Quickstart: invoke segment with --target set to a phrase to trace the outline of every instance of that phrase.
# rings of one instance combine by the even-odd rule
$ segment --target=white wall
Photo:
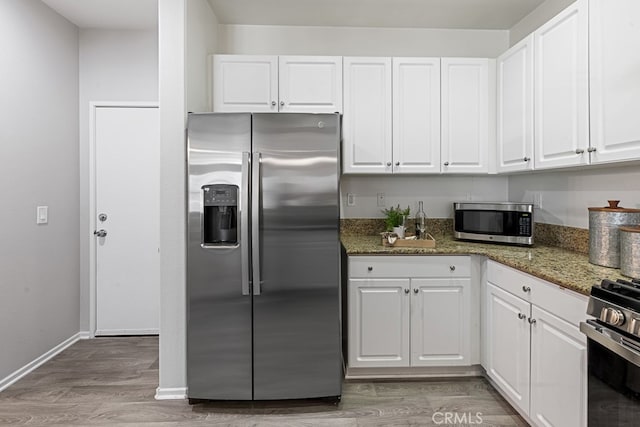
[[[583,228],[588,228],[588,207],[602,207],[608,205],[607,200],[621,200],[620,206],[630,208],[640,208],[640,168],[636,166],[612,166],[603,168],[589,167],[573,171],[558,172],[554,171],[539,172],[534,174],[512,176],[509,180],[509,200],[532,202],[534,193],[539,191],[542,196],[542,208],[535,211],[536,222],[540,222],[561,225]]]
[[[211,65],[209,59],[209,55],[216,53],[218,46],[218,21],[209,4],[206,0],[188,0],[187,5],[187,45],[186,58],[187,64],[186,68],[187,78],[187,110],[197,112],[212,111]]]
[[[469,200],[478,201],[506,201],[508,197],[508,178],[500,176],[393,176],[389,177],[381,176],[351,176],[342,176],[341,183],[341,217],[346,218],[368,218],[383,217],[382,208],[377,206],[377,195],[380,191],[385,194],[387,208],[398,204],[402,207],[410,206],[412,214],[417,211],[417,201],[424,200],[424,208],[428,217],[435,218],[453,218],[452,202]],[[354,193],[357,206],[347,206],[347,193]]]
[[[80,64],[79,102],[80,156],[80,269],[81,299],[80,308],[81,330],[89,332],[89,290],[90,280],[89,261],[91,241],[95,238],[90,227],[90,215],[89,186],[90,180],[89,161],[90,130],[89,125],[90,101],[137,101],[158,102],[158,39],[156,31],[93,30],[83,29],[80,33],[79,52]]]
[[[0,380],[79,332],[78,136],[78,29],[38,0],[2,0],[0,4],[0,148],[0,193],[2,200],[0,221]],[[36,205],[49,205],[49,224],[36,226]]]
[[[547,0],[511,28],[509,32],[509,45],[512,46],[529,34],[535,30],[544,23],[571,4],[575,2],[575,0]]]
[[[220,25],[220,53],[238,54],[307,55],[370,56],[419,56],[496,57],[508,48],[509,31],[493,30],[456,30],[434,29],[380,28],[272,26],[262,25]]]

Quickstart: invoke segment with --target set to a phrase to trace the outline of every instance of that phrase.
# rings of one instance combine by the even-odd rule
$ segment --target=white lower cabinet
[[[513,403],[526,413],[529,413],[530,340],[529,325],[527,321],[529,310],[529,303],[489,283],[487,283],[487,305],[486,309],[487,335],[483,343],[487,348],[487,359],[485,367],[488,375],[508,396]]]
[[[487,374],[512,404],[536,426],[553,427],[586,427],[587,401],[587,380],[586,337],[578,330],[578,322],[585,317],[587,298],[494,262],[488,260],[483,332],[484,363]]]
[[[400,367],[409,366],[409,301],[408,294],[410,283],[410,279],[349,279],[349,306],[350,366]]]
[[[586,426],[586,407],[587,375],[585,375],[587,351],[585,337],[575,326],[534,305],[531,312],[531,317],[536,320],[531,329],[531,394],[530,417],[537,425],[544,426],[570,427]]]
[[[348,307],[349,311],[348,367],[361,368],[451,366],[471,366],[471,341],[470,258],[465,256],[406,257],[402,256],[378,257],[356,256],[349,259]]]

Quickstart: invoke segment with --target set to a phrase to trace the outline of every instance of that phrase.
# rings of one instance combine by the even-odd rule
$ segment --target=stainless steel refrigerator
[[[339,176],[340,116],[336,114],[236,113],[190,113],[188,119],[187,139],[188,151],[187,297],[187,374],[189,399],[236,400],[258,400],[336,397],[341,395],[342,374],[340,322]]]

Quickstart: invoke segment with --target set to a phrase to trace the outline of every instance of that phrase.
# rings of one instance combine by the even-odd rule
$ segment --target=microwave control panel
[[[519,223],[519,235],[524,236],[530,236],[532,235],[531,230],[531,214],[527,213],[522,213],[520,214]]]

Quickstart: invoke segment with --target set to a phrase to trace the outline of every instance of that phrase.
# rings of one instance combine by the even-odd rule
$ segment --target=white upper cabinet
[[[588,7],[587,0],[578,0],[534,32],[534,49],[535,65],[534,78],[535,168],[539,169],[588,164],[589,160],[588,51]]]
[[[488,173],[489,133],[489,60],[482,58],[442,58],[441,116],[442,120],[441,152],[442,172],[469,173]]]
[[[640,109],[640,0],[591,0],[590,5],[589,39],[590,45],[590,82],[591,146],[596,149],[591,154],[592,163],[610,162],[640,158],[640,121],[637,116]]]
[[[440,173],[440,58],[393,58],[393,83],[392,87],[393,97],[393,173]]]
[[[533,169],[533,60],[533,36],[532,34],[515,45],[497,59],[497,153],[498,157],[497,172],[509,172],[529,170]]]
[[[278,112],[278,64],[276,56],[214,55],[213,76],[213,106],[215,112]]]
[[[342,112],[342,57],[304,56],[280,56],[228,55],[214,55],[213,82],[214,112],[298,112],[327,113]]]
[[[392,112],[391,105],[392,101],[391,58],[373,57],[345,57],[343,61],[344,69],[344,106],[343,129],[343,173],[384,173],[392,171]]]
[[[342,57],[303,56],[279,56],[279,112],[296,112],[327,113],[342,112]]]

